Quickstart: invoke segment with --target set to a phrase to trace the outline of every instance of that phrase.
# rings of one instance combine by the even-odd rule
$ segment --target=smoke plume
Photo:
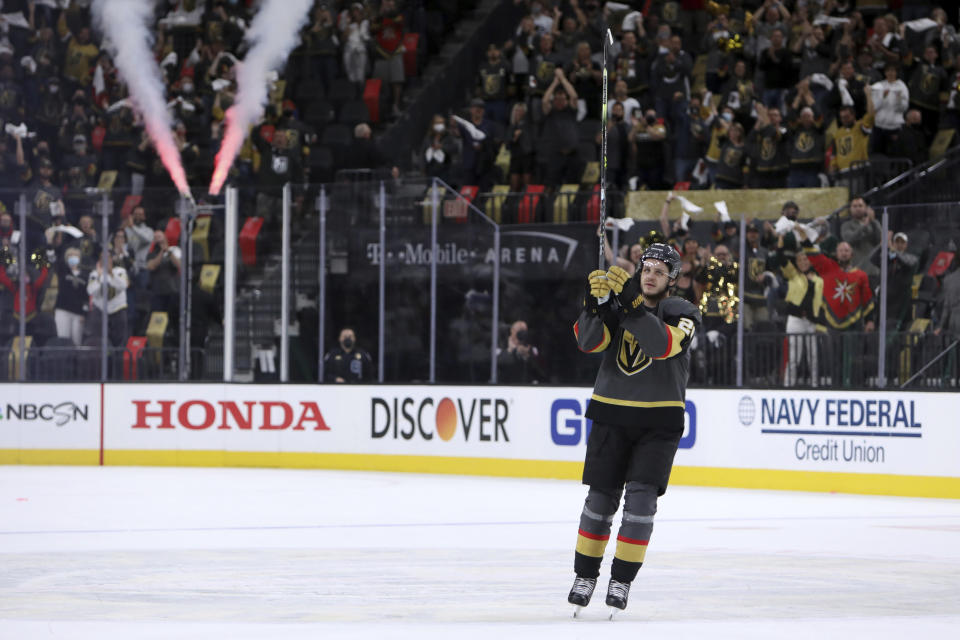
[[[265,0],[244,37],[250,47],[236,74],[238,89],[234,105],[229,108],[226,115],[226,127],[221,147],[216,157],[215,168],[209,191],[213,195],[218,194],[250,126],[257,122],[262,115],[267,99],[268,74],[283,64],[291,51],[297,44],[299,31],[306,21],[313,0]]]
[[[127,87],[134,106],[142,115],[146,130],[162,162],[179,192],[187,197],[190,193],[180,155],[171,130],[171,119],[166,107],[164,83],[152,51],[153,35],[151,28],[154,17],[154,2],[150,0],[93,0],[92,9],[95,23],[106,36],[109,51],[118,70]]]

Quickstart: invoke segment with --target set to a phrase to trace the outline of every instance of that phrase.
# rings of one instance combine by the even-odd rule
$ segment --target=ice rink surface
[[[577,482],[305,470],[0,466],[0,639],[166,639],[410,638],[415,639],[718,638],[824,638],[956,638],[960,624],[960,501],[683,487],[673,486],[661,500],[647,561],[631,591],[628,609],[610,623],[603,600],[609,567],[608,557],[592,604],[575,620],[565,599],[572,580],[573,547],[585,489]]]

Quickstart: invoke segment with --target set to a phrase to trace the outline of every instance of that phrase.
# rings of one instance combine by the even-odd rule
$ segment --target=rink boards
[[[231,385],[221,384],[4,384],[0,386],[0,464],[40,464],[230,466],[350,469],[527,477],[579,478],[590,421],[582,417],[592,390],[576,387]],[[689,390],[685,429],[670,482],[677,484],[960,498],[960,394],[943,393],[729,390]]]

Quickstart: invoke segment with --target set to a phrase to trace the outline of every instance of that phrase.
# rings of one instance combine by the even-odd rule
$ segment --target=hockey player
[[[632,278],[618,266],[591,272],[582,310],[574,328],[580,350],[590,353],[604,353],[586,416],[594,422],[588,440],[582,480],[589,488],[580,519],[574,566],[577,575],[567,600],[579,608],[588,604],[594,590],[614,517],[624,494],[624,507],[606,599],[612,614],[626,606],[630,586],[642,564],[653,525],[658,497],[664,494],[684,425],[685,395],[690,359],[689,346],[701,323],[700,311],[691,303],[668,293],[681,272],[681,256],[670,246],[656,242],[644,251],[637,274]]]

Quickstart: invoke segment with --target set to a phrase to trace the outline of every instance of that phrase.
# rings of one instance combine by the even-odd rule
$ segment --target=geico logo
[[[282,401],[219,401],[213,403],[202,400],[191,400],[184,402],[172,400],[133,400],[136,410],[136,421],[131,427],[137,429],[173,429],[177,426],[193,430],[202,430],[214,427],[218,429],[263,430],[330,430],[326,423],[316,402],[289,403]]]
[[[510,412],[506,400],[485,398],[468,400],[443,398],[434,406],[434,398],[415,399],[408,397],[388,400],[374,396],[371,403],[371,437],[376,439],[388,437],[410,440],[418,434],[425,440],[432,440],[435,434],[442,440],[449,441],[454,438],[459,424],[462,428],[464,441],[470,441],[471,437],[480,441],[509,441],[505,423]]]
[[[582,416],[589,403],[589,399],[582,403],[576,399],[566,398],[560,398],[553,401],[550,411],[550,432],[552,441],[558,446],[575,446],[586,442],[592,426],[592,420]],[[678,448],[693,448],[696,438],[697,413],[695,404],[688,399],[685,404],[685,420],[684,433],[679,443]]]
[[[88,405],[81,406],[67,400],[56,405],[48,404],[37,405],[32,403],[10,404],[5,404],[5,410],[0,417],[8,420],[33,421],[37,420],[52,421],[58,426],[62,426],[71,420],[88,420]]]

